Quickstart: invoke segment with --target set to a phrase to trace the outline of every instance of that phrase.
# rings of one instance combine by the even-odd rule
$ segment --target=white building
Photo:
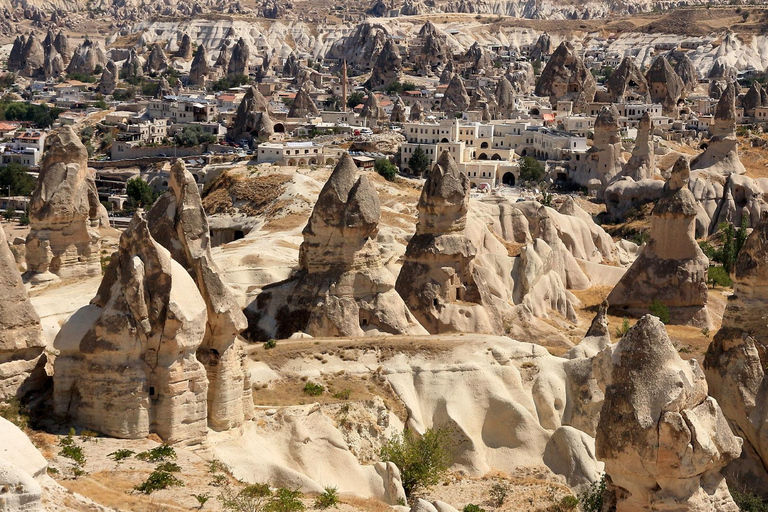
[[[334,165],[340,157],[344,150],[340,148],[328,146],[319,145],[312,142],[292,142],[280,143],[269,142],[259,144],[256,150],[257,163],[275,163],[279,165],[298,166],[321,165]]]
[[[33,130],[26,130],[28,131],[18,132],[14,135],[10,144],[6,145],[5,150],[2,155],[2,164],[17,163],[29,167],[34,167],[38,166],[42,156],[46,135],[45,131]]]

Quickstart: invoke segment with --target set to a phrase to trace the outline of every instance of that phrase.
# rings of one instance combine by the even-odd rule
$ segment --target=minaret
[[[342,111],[345,112],[347,111],[347,97],[348,93],[347,84],[347,64],[344,58],[342,66]]]

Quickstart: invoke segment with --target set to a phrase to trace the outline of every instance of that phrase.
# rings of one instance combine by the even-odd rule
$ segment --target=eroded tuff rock
[[[576,111],[584,108],[586,104],[594,99],[596,90],[596,83],[591,73],[587,68],[570,43],[562,42],[551,56],[540,76],[535,88],[535,94],[539,96],[548,96],[553,105],[560,100],[572,100]]]
[[[735,133],[736,125],[736,113],[735,109],[736,89],[733,82],[729,82],[719,100],[715,109],[714,122],[710,128],[711,137],[704,152],[699,155],[691,161],[691,170],[704,170],[726,176],[732,173],[742,174],[746,173],[746,169],[739,159],[738,144]]]
[[[192,174],[187,171],[182,160],[177,160],[171,168],[169,190],[160,197],[147,215],[147,220],[152,237],[170,252],[171,257],[185,268],[194,280],[206,305],[207,322],[202,344],[197,348],[196,357],[205,367],[208,379],[207,408],[208,425],[215,430],[226,430],[240,425],[252,415],[252,402],[250,382],[245,369],[245,356],[239,335],[247,326],[247,322],[231,290],[222,280],[210,251],[209,227],[196,182]]]
[[[184,60],[189,61],[192,57],[192,42],[190,37],[187,33],[183,33],[179,46],[175,56]]]
[[[653,301],[658,301],[668,307],[672,323],[709,327],[710,322],[707,310],[707,276],[709,263],[695,239],[695,229],[697,210],[695,197],[688,187],[690,171],[686,157],[680,157],[673,167],[670,178],[664,186],[661,198],[657,201],[652,212],[650,240],[635,261],[609,295],[607,301],[614,307],[646,312]]]
[[[207,326],[207,306],[190,274],[151,236],[148,224],[141,213],[137,213],[120,238],[119,249],[112,257],[97,294],[89,305],[77,311],[62,328],[53,344],[61,353],[56,359],[54,373],[54,404],[56,413],[73,418],[79,425],[114,437],[137,439],[156,433],[164,442],[192,444],[201,442],[207,434],[207,400],[208,386],[205,367],[194,356],[204,340]]]
[[[295,97],[288,114],[288,117],[306,117],[312,115],[318,115],[319,111],[316,105],[310,96],[306,85],[302,85],[299,89]]]
[[[189,84],[199,86],[204,85],[209,72],[206,50],[204,45],[199,45],[191,64],[189,75]]]
[[[460,171],[450,152],[444,151],[427,177],[418,204],[419,218],[415,234],[408,243],[404,262],[396,283],[396,289],[418,321],[432,334],[448,332],[470,332],[503,333],[503,312],[509,313],[511,297],[499,296],[499,276],[495,275],[493,267],[483,267],[482,260],[476,260],[477,253],[487,248],[473,243],[479,237],[467,232],[467,215],[469,204],[469,179]],[[482,227],[471,225],[470,231],[482,232]]]
[[[7,242],[4,230],[0,226],[0,403],[14,397],[21,397],[30,391],[39,389],[43,386],[45,377],[43,351],[46,346],[39,318],[29,299],[20,275],[16,267],[15,259]]]
[[[268,102],[255,86],[250,86],[239,106],[234,120],[228,131],[227,135],[230,140],[238,141],[244,138],[249,140],[262,137],[268,137],[274,133],[274,125],[271,120],[268,113]]]
[[[361,118],[367,119],[374,126],[378,121],[386,118],[383,108],[380,105],[379,97],[370,89],[367,94],[360,114]]]
[[[741,105],[744,109],[745,116],[755,116],[755,109],[758,107],[768,106],[768,93],[764,90],[759,82],[755,81],[745,95],[741,99]]]
[[[599,460],[605,462],[607,490],[613,498],[607,505],[614,505],[617,512],[652,510],[685,510],[736,512],[740,509],[732,500],[721,469],[741,453],[741,440],[733,435],[717,401],[708,396],[707,381],[696,360],[683,361],[667,335],[662,323],[650,314],[640,319],[605,356],[605,397],[596,434],[596,453]]]
[[[365,22],[357,25],[349,35],[335,42],[329,52],[328,56],[346,61],[351,75],[361,74],[372,70],[373,64],[389,36],[387,30],[382,25]]]
[[[110,59],[104,68],[99,83],[99,92],[104,95],[111,95],[115,89],[119,79],[117,66],[114,61]]]
[[[28,273],[34,282],[54,279],[54,274],[62,278],[72,278],[101,275],[98,227],[105,208],[100,204],[93,175],[87,165],[88,155],[87,150],[71,127],[65,126],[51,132],[46,140],[38,182],[30,202],[30,231],[26,240],[26,258]]]
[[[545,32],[540,35],[530,53],[529,58],[531,62],[545,60],[543,59],[551,54],[551,47],[552,45],[551,38],[548,33]]]
[[[602,182],[602,189],[598,195],[602,196],[602,192],[615,177],[621,172],[624,161],[622,154],[623,148],[621,137],[621,130],[618,111],[614,105],[602,107],[595,121],[593,146],[588,151],[586,164],[590,171],[583,179],[583,181],[596,177]]]
[[[496,86],[495,93],[496,109],[498,114],[503,117],[508,117],[511,111],[515,109],[514,92],[513,87],[509,80],[505,77],[501,77]]]
[[[742,483],[755,490],[764,489],[768,479],[768,409],[764,406],[768,389],[765,374],[765,363],[768,359],[768,338],[765,327],[765,314],[768,301],[768,213],[764,213],[760,222],[747,239],[737,258],[734,273],[734,293],[728,300],[721,327],[707,351],[704,366],[711,393],[721,405],[736,434],[744,439],[744,452],[741,460],[733,464],[732,473]]]
[[[258,331],[265,337],[286,338],[299,331],[315,336],[358,336],[377,334],[422,334],[427,332],[416,321],[394,288],[395,278],[382,263],[376,238],[381,211],[377,192],[365,175],[360,175],[350,155],[345,153],[340,160],[320,193],[308,223],[303,232],[304,238],[299,254],[300,273],[293,279],[276,285],[265,287],[247,312],[251,332]]]
[[[431,21],[427,21],[420,29],[418,35],[422,42],[421,53],[415,58],[418,65],[432,74],[440,73],[443,68],[451,61],[452,55],[447,42],[447,36],[434,25]]]
[[[698,85],[699,81],[698,72],[688,56],[687,52],[677,51],[671,51],[665,55],[667,59],[675,71],[681,79],[684,85],[683,96],[686,96],[694,91]]]
[[[481,45],[476,41],[466,51],[461,60],[469,65],[469,70],[473,73],[481,73],[492,69],[494,64],[493,60]]]
[[[143,69],[148,73],[163,73],[168,67],[168,59],[160,45],[156,43],[154,43],[148,55]]]
[[[250,49],[249,47],[242,37],[241,37],[232,49],[231,55],[227,67],[227,75],[231,76],[234,75],[249,75],[249,67]]]
[[[678,111],[677,105],[684,92],[684,84],[682,80],[672,67],[664,55],[660,55],[653,63],[646,74],[646,79],[649,88],[652,101],[662,105],[663,114],[668,116],[677,117]]]
[[[624,166],[622,170],[622,174],[631,178],[636,181],[647,179],[652,179],[656,172],[655,153],[653,139],[653,123],[650,117],[649,111],[646,111],[641,118],[637,131],[637,135],[631,158]]]
[[[470,98],[464,85],[464,81],[458,73],[452,76],[447,88],[442,99],[440,109],[449,116],[466,111],[470,106]]]
[[[621,62],[611,75],[605,84],[608,94],[607,100],[613,103],[637,101],[640,102],[648,102],[650,98],[648,83],[642,72],[635,62],[634,58],[627,56]]]
[[[17,47],[15,42],[9,60],[9,70],[18,70],[22,76],[35,77],[45,74],[43,69],[45,58],[45,54],[44,49],[37,36],[33,32],[25,39],[23,35],[15,41],[19,42],[19,49],[15,52]]]
[[[402,123],[406,122],[406,115],[405,106],[402,99],[398,96],[395,101],[390,117],[390,120],[394,123]]]
[[[100,43],[86,39],[74,52],[67,68],[67,73],[77,73],[87,75],[92,75],[98,66],[103,67],[107,62],[107,58],[103,48]]]
[[[368,83],[371,89],[385,87],[392,83],[400,80],[402,75],[402,60],[397,45],[392,38],[388,38],[382,50],[378,55],[372,71],[371,77]]]
[[[131,79],[143,77],[143,65],[136,51],[132,48],[127,59],[124,62],[121,68],[120,76],[124,79]]]
[[[415,101],[411,107],[409,118],[410,121],[422,121],[424,116],[423,110],[421,104]]]

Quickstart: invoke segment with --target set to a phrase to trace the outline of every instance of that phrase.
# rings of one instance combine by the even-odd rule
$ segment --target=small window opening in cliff
[[[155,387],[153,386],[149,388],[149,392],[150,396],[155,396]]]
[[[238,240],[244,238],[245,234],[244,235],[244,231],[240,230],[235,230],[234,233],[234,240]]]

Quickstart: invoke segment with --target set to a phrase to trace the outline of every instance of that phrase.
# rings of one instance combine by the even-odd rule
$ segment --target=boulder
[[[52,279],[56,276],[63,278],[78,278],[101,275],[98,227],[105,208],[100,204],[93,173],[87,166],[88,152],[70,125],[53,130],[47,137],[37,185],[32,196],[29,209],[30,231],[26,240],[26,258],[28,273],[34,283]]]
[[[733,501],[721,471],[731,461],[739,457],[742,446],[741,439],[733,435],[717,401],[708,395],[708,388],[704,373],[695,359],[683,362],[668,336],[662,323],[650,314],[640,319],[614,347],[608,349],[609,369],[602,383],[605,387],[605,397],[596,434],[596,457],[605,463],[608,503],[615,503],[616,512],[648,510],[690,510],[736,512],[740,510]]]
[[[650,232],[650,241],[646,244],[638,257],[609,295],[607,299],[611,306],[621,310],[646,311],[655,300],[669,308],[671,323],[692,325],[700,327],[711,327],[707,307],[707,279],[709,262],[695,239],[696,216],[698,212],[695,197],[688,187],[690,172],[688,161],[681,156],[673,167],[670,178],[664,186],[662,195],[653,208]]]
[[[20,275],[17,269],[14,257],[7,242],[4,229],[0,228],[0,403],[12,398],[20,398],[29,392],[41,389],[45,382],[46,375],[43,367],[46,359],[42,354],[46,345],[41,326],[39,317],[30,301]]]
[[[143,215],[138,211],[120,238],[118,251],[112,255],[97,294],[90,303],[73,314],[57,335],[54,345],[59,352],[54,365],[54,409],[57,414],[70,417],[81,426],[114,437],[140,440],[155,432],[166,443],[196,444],[203,441],[207,433],[207,404],[208,382],[205,368],[195,356],[204,341],[207,327],[207,305],[189,272],[170,256],[170,252],[153,239]]]
[[[245,370],[245,355],[239,335],[247,326],[247,321],[231,290],[222,280],[217,266],[212,257],[209,227],[197,184],[192,174],[187,171],[182,160],[177,160],[171,167],[169,189],[156,202],[147,215],[150,233],[155,240],[170,252],[171,257],[190,273],[205,303],[207,312],[207,321],[204,338],[195,355],[205,368],[208,379],[207,408],[208,426],[215,430],[227,430],[238,426],[251,417],[253,403],[249,378]]]

